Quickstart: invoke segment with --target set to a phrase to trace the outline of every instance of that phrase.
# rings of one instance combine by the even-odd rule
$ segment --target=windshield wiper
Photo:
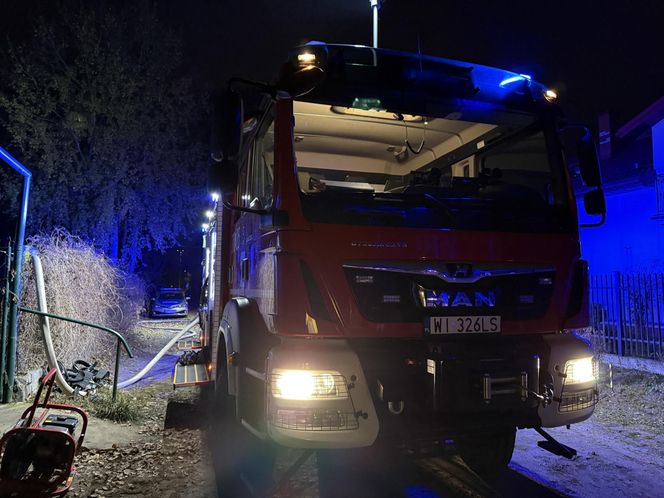
[[[452,222],[455,220],[455,216],[445,202],[426,192],[377,192],[373,194],[373,198],[392,200],[401,200],[405,201],[417,199],[423,199],[427,202],[429,207],[439,208],[443,212],[447,222]]]
[[[446,222],[451,223],[455,220],[455,216],[445,202],[426,192],[376,192],[361,188],[360,189],[350,188],[326,188],[326,189],[313,193],[315,195],[321,194],[326,195],[350,196],[364,200],[380,200],[412,203],[415,207],[419,207],[423,205],[430,208],[435,208],[441,210]]]

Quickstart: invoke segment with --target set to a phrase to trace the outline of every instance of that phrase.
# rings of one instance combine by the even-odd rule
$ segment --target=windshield
[[[184,295],[180,293],[173,292],[169,292],[167,293],[160,293],[159,295],[159,299],[162,300],[184,300]]]
[[[384,109],[379,99],[356,99],[350,108],[326,103],[297,101],[294,106],[297,173],[305,215],[311,222],[458,229],[516,231],[567,231],[571,225],[564,177],[560,167],[553,164],[545,133],[533,114],[474,107],[466,113],[464,108],[451,109],[441,116],[410,114]]]

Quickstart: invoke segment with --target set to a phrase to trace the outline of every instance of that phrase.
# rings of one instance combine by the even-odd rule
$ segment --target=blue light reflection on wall
[[[591,274],[597,275],[610,273],[615,271],[628,272],[664,272],[664,228],[661,220],[651,219],[657,211],[655,186],[644,186],[631,191],[610,193],[606,196],[607,210],[607,218],[605,224],[598,228],[581,228],[580,233],[582,257],[588,260]],[[578,201],[579,222],[586,223],[597,221],[596,217],[592,217],[585,214],[582,197]]]

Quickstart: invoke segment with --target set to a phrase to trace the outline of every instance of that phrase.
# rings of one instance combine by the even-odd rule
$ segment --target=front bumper
[[[538,409],[538,415],[542,427],[548,428],[561,426],[581,422],[589,418],[594,411],[598,398],[597,375],[594,381],[570,385],[566,383],[565,370],[565,364],[570,360],[591,357],[592,353],[589,344],[572,334],[557,334],[543,336],[550,352],[548,364],[548,378],[552,391],[552,402],[547,405],[540,405]],[[597,363],[593,360],[597,372]]]
[[[597,399],[596,380],[582,384],[565,385],[564,366],[567,361],[592,356],[588,344],[571,334],[550,334],[533,337],[498,337],[489,342],[486,338],[476,337],[469,341],[456,340],[447,342],[368,340],[363,342],[334,339],[287,339],[268,355],[267,410],[268,433],[274,441],[285,446],[305,448],[351,448],[371,445],[377,437],[406,441],[447,437],[463,432],[494,427],[556,427],[583,421],[592,415]],[[332,370],[339,372],[348,388],[348,399],[290,400],[274,397],[269,373],[276,369]]]
[[[174,316],[187,316],[188,312],[188,308],[171,308],[153,307],[152,312],[153,315]]]

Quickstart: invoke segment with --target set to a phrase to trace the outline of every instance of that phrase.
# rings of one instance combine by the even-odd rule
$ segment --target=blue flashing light
[[[440,498],[440,494],[433,490],[421,485],[411,485],[404,489],[406,498]]]
[[[527,81],[531,81],[531,76],[526,74],[521,74],[513,76],[512,76],[505,79],[500,82],[499,85],[500,87],[504,87],[513,83]]]
[[[217,193],[212,193],[211,196],[211,198],[213,202],[217,202],[219,199],[219,194]]]

